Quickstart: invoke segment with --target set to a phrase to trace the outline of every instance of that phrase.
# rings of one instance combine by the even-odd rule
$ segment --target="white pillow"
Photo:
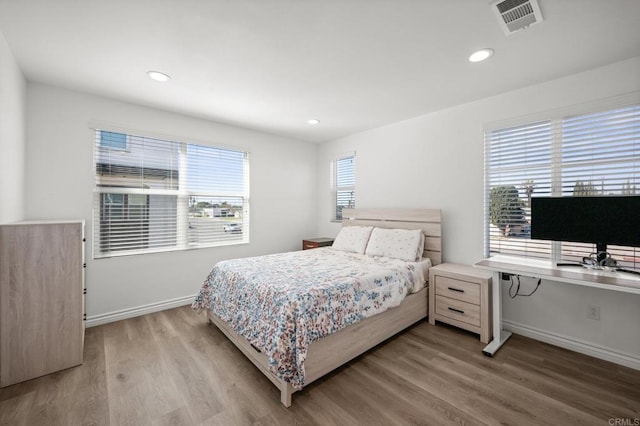
[[[371,256],[383,256],[408,261],[418,261],[418,253],[422,258],[422,252],[419,247],[424,246],[424,239],[422,230],[418,229],[413,230],[395,229],[375,228],[372,232],[364,254]]]
[[[425,241],[426,237],[424,233],[420,231],[420,242],[419,242],[415,260],[417,262],[421,261],[423,257],[424,251]]]
[[[371,226],[346,226],[341,228],[332,246],[335,249],[348,252],[352,252],[360,254],[364,254],[369,238],[373,229]]]

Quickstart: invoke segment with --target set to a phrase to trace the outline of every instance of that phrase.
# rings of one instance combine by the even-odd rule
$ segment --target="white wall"
[[[25,131],[25,80],[2,34],[0,34],[0,224],[22,220],[24,215],[24,203]]]
[[[356,206],[361,207],[390,207],[441,208],[443,212],[443,257],[444,261],[471,264],[483,258],[483,128],[484,124],[589,102],[640,90],[640,56],[628,60],[531,87],[524,88],[322,144],[318,152],[318,174],[319,218],[318,235],[334,236],[340,225],[329,222],[330,210],[328,163],[333,154],[356,150]],[[640,296],[545,282],[533,297],[504,300],[504,318],[515,325],[523,325],[531,330],[573,339],[623,355],[632,353],[640,362],[640,333],[636,330],[640,320]],[[586,308],[588,304],[601,306],[601,321],[586,320]]]
[[[302,239],[315,235],[317,225],[315,183],[316,175],[316,145],[310,144],[122,102],[30,82],[27,86],[26,213],[27,219],[69,219],[78,218],[86,220],[87,242],[87,312],[89,319],[122,310],[159,303],[195,294],[211,268],[218,260],[300,249]],[[97,123],[107,124],[144,135],[163,136],[188,142],[236,147],[250,150],[250,227],[250,244],[92,260],[91,256],[93,185],[93,135],[89,125]]]

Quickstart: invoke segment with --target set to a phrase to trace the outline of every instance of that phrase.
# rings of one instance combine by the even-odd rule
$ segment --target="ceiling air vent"
[[[490,4],[492,8],[498,16],[500,24],[506,35],[516,32],[543,21],[542,15],[537,0],[499,0]]]

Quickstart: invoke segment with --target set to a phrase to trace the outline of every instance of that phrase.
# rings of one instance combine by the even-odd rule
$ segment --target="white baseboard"
[[[196,295],[195,294],[178,298],[150,304],[111,312],[87,317],[85,325],[87,328],[138,316],[182,306],[187,305],[192,303]]]
[[[637,355],[621,352],[611,348],[602,346],[589,342],[565,336],[503,319],[503,326],[505,330],[547,343],[580,353],[635,369],[640,370],[640,359]]]

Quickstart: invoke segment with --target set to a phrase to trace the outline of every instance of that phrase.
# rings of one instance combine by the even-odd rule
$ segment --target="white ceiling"
[[[640,0],[539,0],[544,22],[507,37],[502,31],[487,0],[152,0],[0,0],[0,31],[4,35],[27,79],[115,98],[308,141],[321,142],[522,87],[640,55]],[[470,64],[466,57],[480,47],[492,47],[496,53],[488,62]],[[157,83],[146,77],[147,70],[160,70],[172,76],[170,83]],[[322,122],[314,127],[305,122],[314,117]]]

